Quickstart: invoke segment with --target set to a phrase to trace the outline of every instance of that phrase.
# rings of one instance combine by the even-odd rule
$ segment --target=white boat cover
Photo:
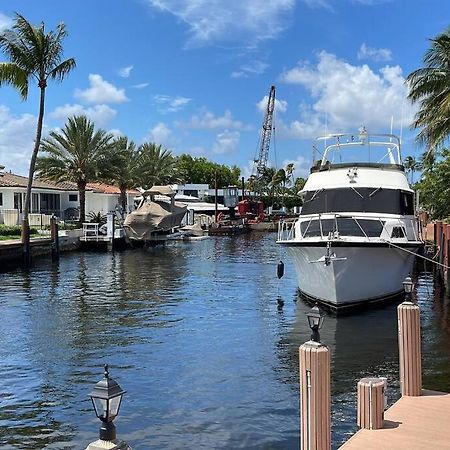
[[[146,241],[152,240],[152,235],[156,232],[161,232],[170,231],[172,228],[179,227],[186,212],[186,206],[176,203],[172,204],[164,201],[153,201],[149,202],[145,202],[136,210],[126,216],[123,226],[128,237],[133,240]]]

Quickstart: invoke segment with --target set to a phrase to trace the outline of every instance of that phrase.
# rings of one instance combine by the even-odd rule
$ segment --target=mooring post
[[[330,382],[330,355],[328,347],[318,342],[309,341],[300,346],[299,350],[300,368],[300,403],[301,425],[301,450],[329,450],[331,447],[331,405]]]
[[[400,372],[400,384],[402,396],[420,396],[422,391],[421,351],[421,338],[420,315],[420,310],[419,306],[409,301],[406,301],[398,306],[398,332]]]
[[[30,234],[30,229],[28,220],[23,219],[22,221],[21,230],[21,240],[23,248],[23,258],[24,266],[28,268],[31,264],[31,257]]]
[[[371,429],[379,429],[383,427],[384,419],[385,397],[385,379],[381,378],[362,378],[357,385],[357,424],[360,428]]]
[[[53,215],[50,220],[50,228],[52,244],[52,261],[56,261],[59,260],[59,228],[57,218]]]
[[[115,213],[110,211],[107,215],[107,224],[108,250],[110,251],[114,251],[115,247],[114,243],[115,231]]]

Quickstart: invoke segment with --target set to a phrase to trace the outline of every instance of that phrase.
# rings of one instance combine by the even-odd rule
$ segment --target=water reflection
[[[63,255],[58,265],[46,259],[39,260],[31,272],[17,270],[0,274],[0,309],[2,313],[0,324],[0,448],[81,448],[96,438],[98,425],[86,395],[102,375],[101,364],[108,363],[114,376],[127,392],[117,424],[119,436],[130,441],[135,448],[257,448],[298,449],[298,346],[309,338],[310,331],[304,314],[311,307],[297,299],[295,275],[282,250],[274,244],[274,234],[253,234],[235,238],[220,238],[188,243],[170,243],[165,248],[114,253],[75,253]],[[358,379],[369,374],[387,376],[389,380],[391,401],[395,398],[398,384],[395,305],[343,317],[327,316],[321,336],[332,352],[333,387],[333,446],[355,429],[355,386]],[[417,290],[422,312],[424,335],[424,381],[427,387],[450,390],[449,309],[448,299],[442,299],[431,275],[423,272],[419,278]],[[275,275],[279,259],[286,261],[285,275],[280,282]],[[282,308],[277,307],[278,296],[284,301]]]

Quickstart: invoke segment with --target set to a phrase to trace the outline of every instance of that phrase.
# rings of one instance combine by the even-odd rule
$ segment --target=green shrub
[[[21,226],[17,225],[13,226],[11,226],[0,224],[0,235],[3,236],[20,236],[21,234]],[[30,234],[37,234],[38,232],[36,228],[32,227],[30,227]]]

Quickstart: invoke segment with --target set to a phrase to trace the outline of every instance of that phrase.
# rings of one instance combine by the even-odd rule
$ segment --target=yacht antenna
[[[400,140],[400,146],[402,142],[403,120],[403,114],[404,100],[402,100],[401,108],[401,112],[400,129],[400,137],[399,142]]]

